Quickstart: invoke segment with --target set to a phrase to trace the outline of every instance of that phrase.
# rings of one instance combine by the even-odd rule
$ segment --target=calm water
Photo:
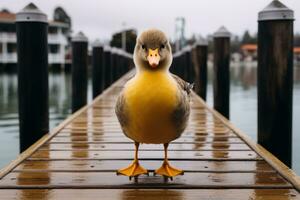
[[[249,135],[252,139],[256,141],[257,125],[257,99],[256,76],[256,68],[247,66],[231,67],[231,96],[230,113],[231,120],[236,126]],[[0,74],[0,169],[14,159],[15,159],[19,152],[18,124],[17,103],[17,76],[14,74]],[[71,113],[71,78],[70,74],[61,73],[57,74],[49,74],[49,82],[50,124],[50,128],[54,127],[64,119]],[[299,175],[300,173],[300,154],[298,154],[300,149],[299,145],[300,141],[300,123],[296,123],[300,118],[300,90],[300,67],[295,69],[294,73],[295,77],[294,91],[293,120],[293,167]],[[208,94],[207,101],[210,106],[212,105],[212,70],[210,66],[209,71],[209,75]],[[91,82],[89,79],[89,103],[91,100]]]

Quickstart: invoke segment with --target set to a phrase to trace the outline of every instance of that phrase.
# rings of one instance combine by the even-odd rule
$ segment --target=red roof
[[[241,49],[243,50],[247,50],[250,51],[248,50],[252,51],[256,51],[257,49],[257,45],[255,44],[245,44],[241,46]]]
[[[300,47],[294,47],[294,53],[299,54],[300,54]]]
[[[15,21],[16,15],[14,13],[4,12],[6,11],[1,11],[0,14],[0,21]]]
[[[241,48],[243,50],[252,51],[256,51],[257,49],[257,45],[255,44],[244,44],[246,45],[242,45]],[[293,52],[297,54],[300,54],[300,47],[294,47]]]
[[[0,11],[0,22],[3,22],[14,23],[16,18],[16,14],[15,13],[11,13],[6,11]],[[57,26],[68,27],[69,25],[65,23],[56,21],[49,21],[49,25],[53,26]]]

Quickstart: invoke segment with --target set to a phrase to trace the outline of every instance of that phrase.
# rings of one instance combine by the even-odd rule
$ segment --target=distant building
[[[257,45],[255,44],[245,44],[241,46],[241,50],[243,58],[243,60],[251,61],[256,60],[257,60]]]
[[[295,63],[300,64],[300,47],[294,47],[294,57]]]
[[[245,60],[257,60],[257,45],[255,44],[245,44],[241,46],[241,49],[244,61]],[[300,63],[300,47],[294,47],[293,51],[294,53],[294,59],[295,63]]]
[[[125,47],[127,52],[133,53],[136,41],[137,35],[137,31],[133,29],[129,29],[121,32],[116,32],[118,33],[113,34],[112,38],[110,42],[110,45],[114,47],[122,48],[122,39],[124,36],[125,42]]]
[[[17,60],[16,28],[15,21],[16,15],[4,9],[5,10],[0,11],[0,65],[8,68],[11,67],[16,66]],[[50,65],[57,66],[63,66],[66,62],[66,52],[69,51],[69,44],[68,40],[70,29],[69,23],[67,23],[56,21],[49,21],[48,34],[48,43],[49,47],[48,52],[48,61]]]

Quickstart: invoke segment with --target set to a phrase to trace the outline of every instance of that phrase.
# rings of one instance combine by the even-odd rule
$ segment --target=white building
[[[61,67],[70,62],[67,56],[69,52],[69,46],[68,37],[70,28],[68,24],[60,22],[53,21],[49,21],[48,34],[48,59],[49,65],[53,66],[57,66]],[[7,68],[11,67],[16,66],[17,62],[16,27],[15,23],[15,19],[16,15],[7,11],[3,10],[4,11],[0,11],[0,66]]]

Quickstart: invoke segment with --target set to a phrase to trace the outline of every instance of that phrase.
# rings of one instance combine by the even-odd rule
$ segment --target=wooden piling
[[[225,27],[221,27],[218,31],[214,33],[214,79],[213,83],[214,103],[214,108],[224,116],[229,119],[229,107],[230,101],[229,103],[230,95],[230,75],[229,71],[230,57],[230,33]]]
[[[31,3],[24,8],[24,9],[17,13],[16,18],[17,45],[18,65],[18,98],[19,106],[20,140],[20,152],[22,152],[34,143],[49,131],[48,92],[48,51],[47,38],[48,22],[46,14],[42,13],[35,5]]]
[[[187,57],[186,48],[184,48],[180,51],[182,52],[181,58],[182,70],[182,78],[186,81],[188,81],[188,72]]]
[[[126,70],[126,68],[124,58],[124,54],[122,49],[119,49],[118,53],[119,55],[119,77],[120,77],[125,74]]]
[[[183,50],[180,50],[179,55],[179,59],[178,59],[179,61],[178,62],[179,66],[178,71],[178,75],[182,78],[186,80],[185,73],[185,54]]]
[[[177,73],[178,69],[177,71],[178,63],[178,52],[177,52],[173,54],[173,58],[169,71],[172,73],[177,75],[178,71]]]
[[[112,77],[111,82],[111,84],[115,82],[117,79],[117,75],[118,71],[117,73],[118,69],[117,71],[118,66],[117,63],[118,65],[117,60],[117,48],[113,47],[111,49],[111,79]]]
[[[110,49],[112,49],[108,46],[105,46],[104,49],[103,66],[103,74],[102,72],[103,76],[104,84],[104,89],[108,87],[111,83],[112,82],[111,69],[111,54]]]
[[[195,87],[194,89],[197,94],[204,100],[206,100],[207,90],[207,67],[208,49],[208,45],[207,41],[201,38],[196,44],[194,48],[193,49],[193,59],[195,74]]]
[[[185,71],[186,69],[186,81],[190,82],[188,83],[193,83],[194,81],[194,72],[192,60],[192,47],[189,45],[185,47],[185,52],[186,56],[185,57],[186,67]]]
[[[72,38],[72,111],[73,113],[82,107],[87,104],[87,50],[88,40],[86,36],[81,32],[80,32]]]
[[[132,55],[128,53],[123,51],[124,63],[125,69],[125,73],[132,69],[134,65],[133,62],[133,57]]]
[[[258,21],[258,142],[276,156],[287,165],[291,168],[292,158],[292,107],[293,73],[293,11],[289,9],[279,1],[274,1],[259,13]]]
[[[96,40],[93,45],[92,54],[92,80],[93,94],[93,98],[94,98],[100,94],[101,94],[103,87],[102,75],[103,61],[103,47],[99,40]]]

